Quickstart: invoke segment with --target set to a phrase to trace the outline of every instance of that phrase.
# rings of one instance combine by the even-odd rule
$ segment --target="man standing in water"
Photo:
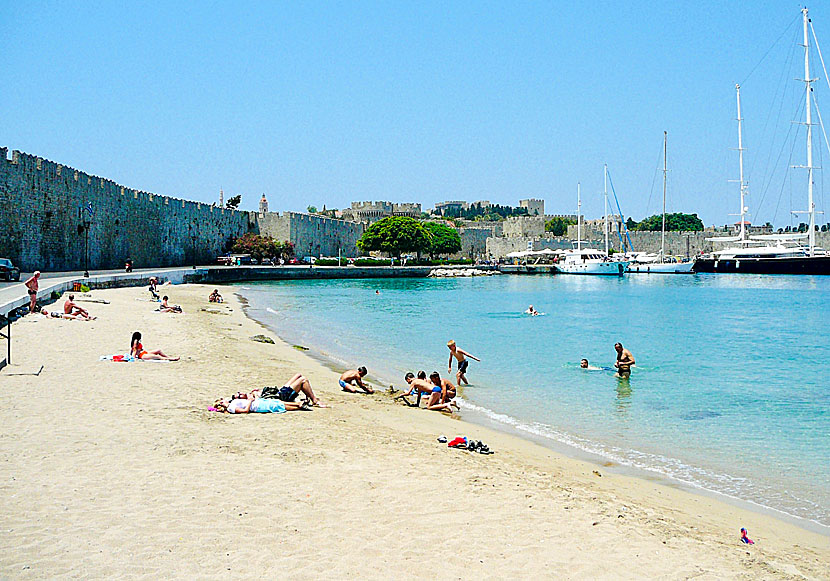
[[[479,362],[482,360],[469,353],[457,347],[454,340],[450,340],[447,344],[450,354],[448,364],[448,373],[451,373],[452,363],[454,357],[458,362],[458,370],[456,375],[458,386],[462,383],[469,385],[465,375],[469,363],[465,357],[469,357]]]
[[[631,352],[623,347],[621,343],[615,343],[615,348],[617,355],[616,361],[614,365],[617,369],[617,375],[620,377],[629,377],[631,373],[631,366],[635,365],[635,359]]]

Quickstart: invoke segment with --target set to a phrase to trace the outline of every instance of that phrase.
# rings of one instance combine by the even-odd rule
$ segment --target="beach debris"
[[[437,268],[431,270],[427,277],[464,277],[500,275],[501,272],[493,270],[486,270],[488,271],[472,268]]]
[[[259,335],[255,335],[251,337],[250,336],[250,340],[258,342],[270,344],[274,344],[275,343],[273,339],[264,335],[260,334]]]
[[[747,535],[748,535],[747,531],[745,528],[741,528],[740,531],[740,541],[746,544],[754,544],[754,541],[750,539]]]
[[[599,471],[595,470],[593,470],[593,474],[599,477],[602,477],[602,475]]]
[[[300,345],[292,345],[292,347],[298,350],[303,351],[308,351],[309,349],[310,348]]]

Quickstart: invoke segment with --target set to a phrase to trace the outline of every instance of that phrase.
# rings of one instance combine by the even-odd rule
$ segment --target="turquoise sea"
[[[468,279],[426,279],[291,281],[237,285],[237,291],[249,301],[248,313],[290,342],[312,347],[312,352],[346,366],[366,365],[375,384],[402,386],[405,371],[447,372],[449,338],[483,361],[470,363],[468,377],[472,385],[464,389],[462,414],[496,423],[505,428],[615,462],[784,512],[823,526],[830,526],[830,277],[720,275],[596,277],[503,275]],[[579,359],[586,356],[592,365],[612,367],[616,340],[632,351],[638,363],[629,381],[615,378],[613,372],[580,370]],[[532,303],[544,316],[532,317],[521,314]]]

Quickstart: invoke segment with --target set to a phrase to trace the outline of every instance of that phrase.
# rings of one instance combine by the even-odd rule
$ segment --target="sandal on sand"
[[[299,409],[301,411],[313,411],[313,406],[307,401],[303,401]]]
[[[318,399],[318,402],[316,403],[312,403],[311,405],[312,407],[323,408],[330,408],[331,406],[321,403]]]

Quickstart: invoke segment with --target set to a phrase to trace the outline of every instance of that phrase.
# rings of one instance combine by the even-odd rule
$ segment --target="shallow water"
[[[464,279],[285,281],[247,285],[241,292],[250,302],[249,314],[268,325],[289,342],[314,346],[322,355],[352,366],[366,364],[372,378],[401,387],[405,371],[447,372],[449,338],[483,361],[471,361],[468,377],[472,384],[461,392],[468,407],[514,429],[561,442],[629,466],[652,471],[830,526],[830,277],[720,275],[596,277],[507,276]],[[638,362],[629,381],[616,378],[612,371],[584,371],[578,365],[583,356],[596,366],[613,366],[616,340],[631,350]],[[520,314],[531,304],[546,315],[535,317]]]

